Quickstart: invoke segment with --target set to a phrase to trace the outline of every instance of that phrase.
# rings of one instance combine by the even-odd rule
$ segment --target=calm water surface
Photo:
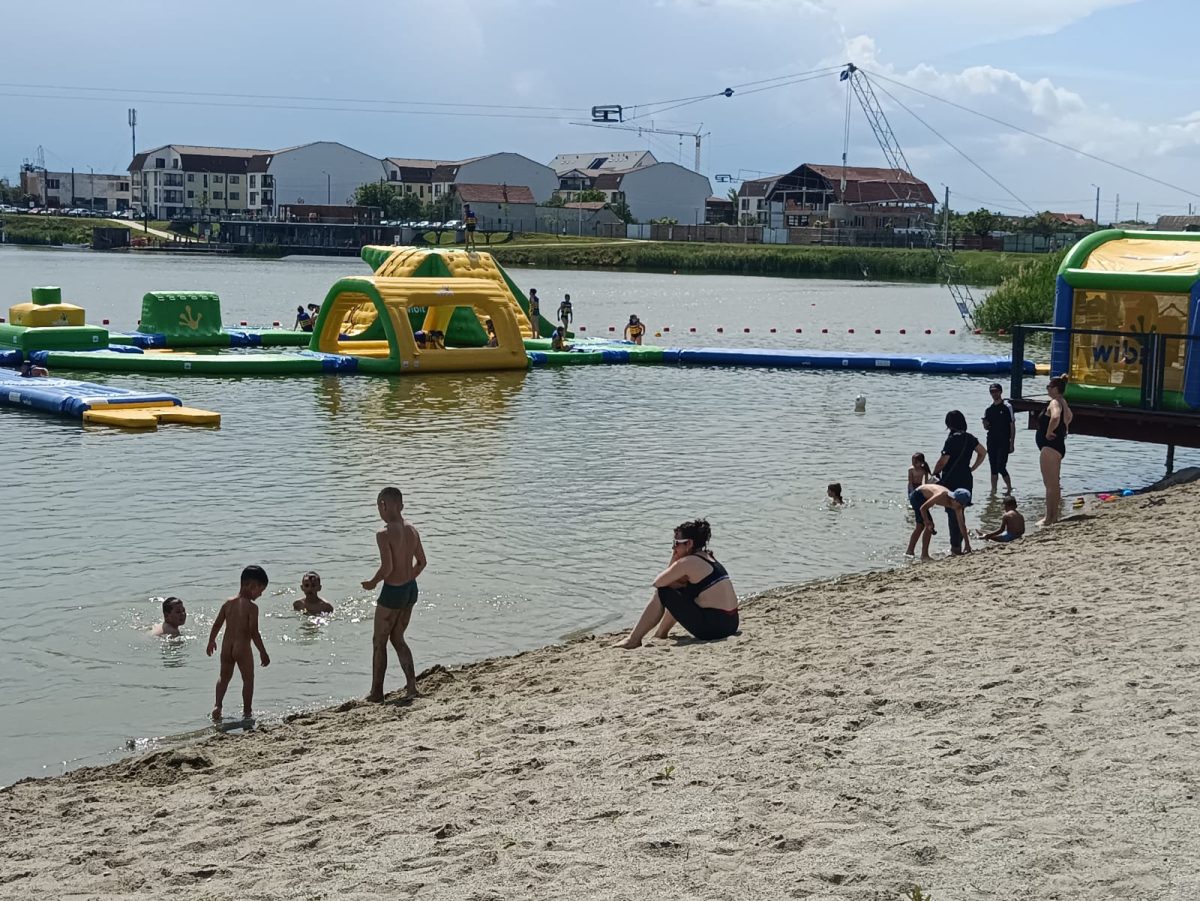
[[[273,580],[260,602],[272,664],[256,681],[256,710],[265,719],[366,693],[373,597],[358,585],[375,570],[375,494],[385,483],[401,486],[430,558],[411,632],[418,666],[465,661],[553,642],[581,630],[611,630],[631,623],[670,552],[672,526],[697,515],[712,519],[715,548],[743,595],[784,583],[899,564],[907,536],[904,476],[914,449],[936,458],[946,410],[961,407],[975,423],[987,402],[986,378],[883,373],[694,369],[621,366],[418,378],[323,377],[218,380],[109,374],[96,379],[131,386],[156,385],[224,415],[221,430],[167,427],[154,434],[132,434],[0,408],[0,464],[8,526],[0,551],[5,596],[0,615],[0,783],[98,761],[203,727],[217,670],[203,643],[221,601],[236,592],[240,567],[260,562]],[[519,285],[538,288],[550,308],[569,290],[581,325],[601,335],[636,311],[655,329],[672,328],[659,343],[1004,353],[994,340],[959,334],[952,301],[936,286],[726,277],[513,270]],[[7,305],[24,299],[32,285],[57,284],[95,320],[132,328],[145,290],[194,289],[220,292],[227,322],[285,320],[297,304],[321,298],[337,276],[366,271],[355,259],[262,261],[175,257],[139,257],[0,247],[0,280]],[[1163,449],[1074,437],[1063,473],[1068,493],[1143,485],[1162,475]],[[1021,433],[1011,471],[1028,517],[1040,516],[1042,494],[1031,433]],[[318,622],[291,612],[302,574],[318,569],[336,613]],[[184,598],[190,615],[182,642],[147,637],[167,593]],[[984,492],[968,517],[973,525],[995,523],[999,514]],[[849,505],[832,511],[824,500],[826,482],[842,481]],[[1200,464],[1200,454],[1180,452],[1178,465]],[[868,395],[866,414],[852,412],[859,392]],[[388,685],[400,684],[394,661]]]

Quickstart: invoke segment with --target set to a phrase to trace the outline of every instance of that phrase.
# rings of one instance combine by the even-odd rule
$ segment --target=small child
[[[302,305],[297,307],[297,315],[293,330],[298,329],[302,331],[309,332],[313,331],[313,322],[310,314]]]
[[[565,342],[566,336],[566,331],[564,327],[560,325],[555,327],[551,336],[551,351],[565,351],[570,349]]]
[[[571,299],[569,293],[564,295],[564,299],[560,304],[557,311],[557,317],[564,329],[569,329],[573,318],[573,308]]]
[[[231,680],[235,663],[240,673],[243,684],[243,717],[248,720],[252,715],[252,703],[254,684],[254,670],[251,644],[259,650],[262,667],[268,667],[270,662],[259,629],[259,608],[254,602],[265,591],[269,579],[261,566],[251,565],[242,570],[239,593],[224,603],[212,627],[206,654],[211,657],[217,647],[217,637],[223,625],[226,629],[221,645],[219,678],[216,685],[215,704],[212,713],[213,720],[220,722],[224,695]]]
[[[376,539],[380,557],[380,566],[372,579],[361,582],[363,589],[373,590],[380,581],[384,583],[375,609],[373,638],[372,683],[367,701],[381,701],[387,662],[387,648],[389,641],[395,649],[406,679],[406,693],[410,698],[418,694],[412,653],[405,641],[405,633],[418,597],[417,577],[426,569],[427,561],[417,529],[402,518],[403,498],[401,491],[394,487],[386,487],[377,496],[377,509],[386,526],[377,532]]]
[[[637,345],[642,345],[643,337],[647,329],[636,314],[631,314],[628,322],[624,330],[624,338],[629,341]]]
[[[293,605],[294,610],[303,612],[309,615],[318,615],[324,613],[333,613],[333,606],[319,596],[322,586],[320,575],[314,571],[308,571],[302,578],[301,587],[304,597],[295,601]]]
[[[830,483],[827,488],[827,496],[830,500],[833,506],[840,506],[844,505],[844,501],[842,497],[842,489],[840,483]]]
[[[489,318],[486,321],[487,347],[499,347],[499,342],[493,320]]]
[[[981,536],[987,540],[1007,543],[1022,537],[1025,533],[1025,521],[1022,515],[1018,512],[1016,498],[1010,495],[1003,498],[1003,514],[1000,528]]]
[[[912,492],[924,485],[932,479],[932,474],[923,453],[913,453],[911,460],[912,465],[908,471],[907,495],[911,496]]]

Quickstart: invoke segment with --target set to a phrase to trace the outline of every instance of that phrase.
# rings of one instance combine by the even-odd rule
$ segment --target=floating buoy
[[[899,330],[899,334],[906,334],[906,329],[902,328]]]
[[[770,333],[776,333],[777,331],[777,329],[773,327],[769,329]]]
[[[579,329],[580,332],[583,332],[587,330],[586,327],[587,326],[580,326]]]
[[[956,329],[950,329],[949,332],[950,335],[955,335],[956,333]]]
[[[274,326],[272,327],[280,327],[281,322],[277,321],[273,321],[272,325]]]
[[[694,327],[690,327],[689,330],[689,332],[694,333],[696,332],[696,328]]]
[[[881,334],[881,330],[877,328],[875,329],[874,330],[874,334],[879,335],[877,334]]]
[[[848,330],[848,334],[853,334],[855,333],[855,329],[853,328],[849,328]]]
[[[718,332],[716,333],[723,333],[724,331],[723,327],[717,327],[716,331]]]
[[[102,324],[104,325],[108,325],[110,324],[110,320],[108,319],[102,319]],[[0,319],[0,323],[4,320]]]
[[[655,337],[662,337],[662,333],[660,332],[656,332],[655,335]]]
[[[997,335],[1002,336],[1006,334],[1006,333],[1005,329],[1001,328],[997,330]]]
[[[246,321],[240,321],[240,325],[244,327],[248,325],[248,322]]]
[[[1077,509],[1082,508],[1085,504],[1084,498],[1080,497],[1075,500],[1072,506]]]
[[[749,333],[751,329],[747,328],[743,328],[743,332],[745,333]]]
[[[924,334],[928,335],[932,334],[932,333],[931,329],[928,329],[928,328],[924,330]]]
[[[861,393],[855,397],[854,406],[855,412],[861,413],[865,412],[866,406],[866,396]]]
[[[611,326],[609,326],[608,329],[609,332],[615,332],[615,327]]]
[[[799,327],[795,329],[795,333],[800,334],[802,333],[802,328],[799,328]]]
[[[668,333],[670,332],[670,328],[668,327],[663,327],[662,331],[666,333]]]

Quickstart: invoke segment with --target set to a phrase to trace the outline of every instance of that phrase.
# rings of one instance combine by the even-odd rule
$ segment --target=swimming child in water
[[[212,713],[213,720],[220,722],[224,697],[236,664],[242,679],[243,717],[249,719],[252,715],[252,704],[254,685],[254,669],[252,645],[259,650],[262,667],[268,667],[270,662],[259,629],[259,608],[254,602],[265,591],[269,579],[261,566],[251,565],[242,570],[239,593],[224,603],[212,627],[206,653],[210,657],[217,648],[217,637],[223,626],[225,630],[221,646],[219,678],[216,685],[215,704]]]
[[[180,637],[179,629],[186,622],[187,616],[184,602],[177,597],[166,597],[162,602],[163,621],[152,627],[151,634],[156,637]]]
[[[387,648],[389,641],[395,649],[406,679],[406,694],[411,697],[418,694],[412,653],[405,641],[405,633],[418,597],[417,577],[426,569],[427,561],[417,529],[402,518],[404,506],[402,492],[394,487],[386,487],[377,496],[377,509],[386,526],[377,532],[376,539],[380,557],[380,566],[372,579],[361,582],[363,589],[372,590],[382,581],[383,585],[375,608],[371,689],[367,701],[381,701],[387,662]]]
[[[1001,542],[1009,542],[1024,536],[1026,527],[1024,517],[1018,512],[1016,498],[1010,495],[1003,498],[1003,514],[1000,528],[981,536],[986,540]]]
[[[311,615],[318,615],[324,613],[333,613],[333,606],[319,596],[322,586],[320,575],[314,571],[308,571],[302,578],[301,587],[304,597],[295,601],[293,605],[294,610]]]
[[[842,497],[842,489],[840,483],[830,483],[827,488],[827,496],[830,500],[833,506],[841,506],[845,503]]]

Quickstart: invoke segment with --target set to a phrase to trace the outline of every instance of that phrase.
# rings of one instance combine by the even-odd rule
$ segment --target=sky
[[[317,140],[335,140],[373,155],[454,159],[510,150],[546,163],[557,153],[649,149],[662,161],[694,164],[694,138],[636,131],[638,127],[703,134],[701,169],[719,195],[742,179],[789,171],[804,162],[837,164],[842,156],[847,94],[836,67],[851,61],[866,72],[912,170],[941,197],[949,186],[952,208],[1021,213],[1039,209],[1093,214],[1099,185],[1102,221],[1200,211],[1200,73],[1191,63],[1200,17],[1199,0],[611,0],[603,4],[547,0],[332,3],[213,0],[181,7],[131,0],[114,6],[78,0],[45,0],[37,6],[38,27],[14,20],[31,7],[4,4],[9,33],[39,37],[8,41],[0,62],[0,176],[16,181],[21,163],[41,151],[50,170],[124,172],[132,154],[127,108],[138,109],[137,149],[176,143],[275,149]],[[857,102],[851,106],[849,164],[887,165]],[[583,125],[599,104],[621,104],[629,131]]]

